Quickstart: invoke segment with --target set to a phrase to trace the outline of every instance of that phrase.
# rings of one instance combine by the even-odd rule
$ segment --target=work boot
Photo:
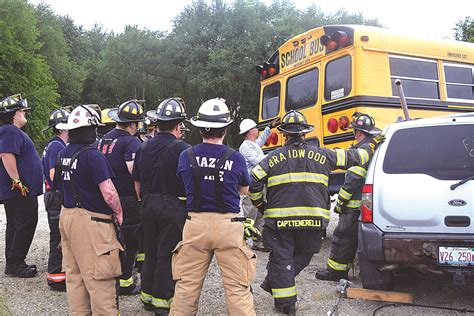
[[[321,270],[317,271],[315,277],[320,280],[329,281],[338,281],[341,279],[348,279],[348,271],[337,271],[330,269],[323,269],[325,270]]]
[[[31,264],[31,265],[26,263],[23,259],[20,263],[20,266],[23,266],[36,271],[37,270],[37,266],[35,264]]]
[[[268,283],[267,279],[264,279],[264,280],[260,285],[261,288],[265,291],[271,294],[272,294],[272,291],[270,285]]]
[[[4,273],[11,276],[15,277],[24,278],[29,278],[34,277],[38,274],[36,269],[31,269],[26,266],[20,266],[16,265],[18,266],[7,266],[5,269]]]
[[[160,308],[155,308],[154,312],[156,316],[157,315],[164,316],[169,315],[170,309]]]
[[[278,311],[287,315],[296,315],[296,308],[294,304],[289,306],[283,306],[279,304],[275,303],[275,307]]]
[[[50,290],[55,291],[62,292],[66,292],[66,286],[65,282],[56,282],[58,283],[54,283],[48,284],[50,289]]]

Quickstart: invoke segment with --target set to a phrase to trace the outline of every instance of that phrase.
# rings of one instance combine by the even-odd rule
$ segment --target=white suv
[[[389,125],[385,130],[386,140],[379,148],[372,159],[367,175],[363,191],[359,232],[359,246],[358,253],[362,283],[364,288],[379,289],[388,289],[392,287],[392,272],[399,268],[413,268],[425,273],[444,274],[452,274],[454,284],[463,285],[465,276],[474,275],[474,113],[464,114],[408,121]]]

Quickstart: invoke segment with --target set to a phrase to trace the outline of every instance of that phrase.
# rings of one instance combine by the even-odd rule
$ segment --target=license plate
[[[459,247],[443,246],[439,246],[438,253],[438,265],[455,266],[474,266],[474,248],[468,247]]]

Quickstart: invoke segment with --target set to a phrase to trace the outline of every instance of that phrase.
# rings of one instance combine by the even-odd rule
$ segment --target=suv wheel
[[[358,256],[360,271],[360,276],[363,288],[369,289],[380,290],[390,290],[393,288],[392,271],[379,271],[378,268],[381,265],[376,262],[369,261],[361,249],[358,249]]]

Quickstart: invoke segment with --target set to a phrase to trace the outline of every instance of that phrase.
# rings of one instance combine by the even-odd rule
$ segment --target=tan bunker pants
[[[172,267],[173,277],[176,281],[175,292],[171,307],[171,315],[193,315],[197,314],[199,297],[210,262],[215,254],[220,269],[226,296],[227,311],[228,315],[255,315],[253,296],[250,290],[250,286],[255,277],[256,269],[256,257],[243,238],[244,232],[243,222],[234,221],[230,219],[238,217],[238,214],[228,213],[194,212],[190,212],[189,217],[184,226],[183,239],[175,248],[172,260]]]
[[[108,223],[103,221],[110,221],[112,216],[88,211],[82,208],[63,208],[60,215],[60,224],[61,242],[63,254],[63,267],[66,273],[66,281],[69,309],[70,315],[118,315],[117,304],[116,282],[115,278],[121,275],[121,268],[119,257],[120,244],[117,240],[113,223]]]

